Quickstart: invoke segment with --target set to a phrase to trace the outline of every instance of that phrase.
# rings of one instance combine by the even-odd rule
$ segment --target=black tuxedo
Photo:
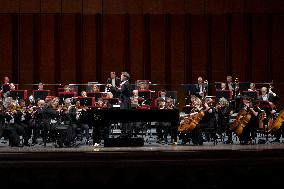
[[[120,90],[120,97],[121,101],[120,108],[123,109],[131,109],[131,96],[132,92],[131,91],[131,87],[129,82],[128,80],[124,82],[121,86],[119,92]]]
[[[203,97],[199,94],[200,90],[200,85],[199,84],[195,84],[195,95],[200,98],[201,98]],[[201,91],[205,91],[205,89],[206,89],[204,84],[201,84],[201,88],[202,87]]]
[[[119,98],[119,94],[120,95],[113,87],[119,87],[121,82],[121,80],[117,77],[115,77],[115,86],[114,86],[110,88],[109,87],[109,92],[112,92],[114,98]],[[112,86],[112,79],[110,78],[107,79],[107,84],[111,84]]]

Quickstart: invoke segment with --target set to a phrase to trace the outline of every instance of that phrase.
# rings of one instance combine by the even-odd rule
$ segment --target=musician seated
[[[224,82],[222,82],[220,88],[220,90],[226,90],[226,83]]]
[[[192,130],[185,134],[180,134],[180,137],[182,141],[182,144],[185,144],[191,140],[189,139],[191,139],[194,145],[202,145],[203,143],[202,133],[201,133],[199,125],[199,120],[198,122]],[[201,116],[199,117],[199,113],[203,111],[203,105],[201,99],[197,97],[195,97],[193,101],[193,108],[191,111],[186,117],[193,117],[197,115],[198,117],[195,118],[202,119],[203,115],[205,114],[200,114]]]
[[[99,87],[95,84],[93,84],[91,90],[91,92],[100,92],[100,91]]]
[[[248,91],[257,91],[255,84],[256,83],[250,83],[250,87],[249,87]]]
[[[250,115],[250,118],[246,117],[247,118],[247,123],[242,121],[240,122],[245,123],[244,127],[243,128],[240,124],[238,127],[236,131],[237,135],[239,135],[240,143],[241,144],[252,144],[252,141],[255,137],[255,129],[258,127],[259,121],[258,115],[261,113],[261,110],[252,98],[245,96],[244,95],[242,102],[243,103],[240,111],[244,111]],[[241,132],[237,131],[241,128]]]
[[[81,91],[81,97],[87,97],[87,92],[85,91]]]
[[[273,103],[277,102],[280,98],[279,96],[270,89],[269,88],[269,92],[267,88],[268,87],[262,87],[261,90],[261,94],[258,99],[261,100],[267,101],[271,101]]]

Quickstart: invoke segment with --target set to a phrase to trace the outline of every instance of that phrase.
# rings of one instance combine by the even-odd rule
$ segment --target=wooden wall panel
[[[44,83],[54,83],[61,82],[55,80],[55,70],[61,69],[60,67],[56,67],[54,61],[55,63],[55,38],[54,36],[55,30],[54,15],[50,14],[44,14],[42,15],[41,16],[41,53],[40,51],[41,56],[39,64],[39,68],[40,81]],[[53,91],[55,88],[50,86],[45,86],[45,88],[50,89]]]
[[[192,14],[204,14],[205,8],[204,10],[205,6],[205,0],[186,0],[184,1],[185,5],[185,12],[188,12]]]
[[[263,82],[267,81],[266,74],[266,57],[267,33],[266,35],[267,29],[266,30],[267,24],[267,16],[265,15],[255,15],[253,18],[254,22],[253,23],[253,36],[252,43],[253,41],[252,48],[252,58],[253,56],[252,62],[252,66],[253,70],[252,81],[256,81]]]
[[[143,37],[144,34],[143,15],[130,15],[130,50],[129,55],[130,53],[131,67],[131,77],[134,78],[138,78],[142,79],[143,77],[143,42],[144,44]]]
[[[95,81],[96,69],[96,47],[97,49],[96,42],[96,19],[95,15],[86,15],[84,16],[83,29],[83,61],[81,65],[83,70],[82,81],[83,82],[85,83],[91,81]]]
[[[184,79],[184,71],[185,73],[184,66],[184,57],[185,59],[184,52],[184,47],[185,43],[184,38],[184,27],[185,22],[184,19],[185,19],[183,15],[172,15],[171,18],[171,39],[170,37],[171,43],[171,63],[170,68],[171,82],[170,80],[171,88],[169,89],[177,91],[177,94],[180,99],[184,99],[186,91],[183,90],[180,84],[183,83]]]
[[[151,66],[151,71],[150,69],[151,74],[151,78],[144,78],[150,80],[154,83],[165,83],[165,32],[165,15],[151,15],[150,19],[151,45],[151,62],[149,63]]]
[[[164,14],[168,13],[175,14],[183,14],[185,11],[185,3],[181,1],[180,3],[176,3],[178,2],[175,0],[164,0],[163,2],[163,6]]]
[[[103,0],[103,10],[104,14],[124,14],[128,13],[131,14],[141,14],[142,12],[142,0],[120,0],[119,4],[118,2],[117,4],[117,0]]]
[[[62,0],[62,12],[65,13],[82,13],[82,0]]]
[[[23,13],[39,13],[40,11],[41,6],[40,1],[41,0],[30,0],[26,1],[19,1],[20,3],[19,2],[20,6],[20,12]]]
[[[103,20],[103,37],[102,62],[102,81],[98,81],[101,82],[106,82],[107,77],[109,76],[109,72],[114,71],[121,72],[123,69],[123,64],[124,42],[124,15],[104,15]]]
[[[211,83],[215,81],[224,81],[226,77],[227,74],[226,61],[225,59],[226,55],[225,53],[230,53],[226,51],[226,40],[229,40],[230,36],[229,35],[227,36],[225,32],[226,32],[226,17],[223,15],[214,15],[212,18],[212,31],[211,35],[212,41],[212,80],[208,82],[210,82]]]
[[[191,21],[192,35],[192,80],[193,82],[197,82],[197,77],[199,76],[203,76],[201,77],[206,78],[206,72],[207,56],[208,48],[207,50],[208,40],[208,32],[206,16],[202,15],[193,15]]]
[[[86,14],[93,14],[102,13],[102,3],[103,5],[102,1],[104,0],[84,0],[83,3],[83,13]]]
[[[243,15],[237,14],[233,14],[232,17],[232,64],[232,68],[233,72],[232,73],[233,77],[238,77],[240,82],[246,81],[245,80],[245,74],[244,70],[246,70],[246,58],[245,54],[246,46],[245,35]]]
[[[12,68],[12,43],[12,15],[10,14],[1,14],[0,17],[0,25],[6,27],[0,27],[0,50],[1,48],[0,55],[0,63],[1,67],[0,72],[0,82],[2,82],[2,78],[6,75],[11,77],[13,71]],[[11,79],[11,82],[13,82],[13,78],[9,78]]]
[[[76,69],[75,62],[76,55],[75,38],[75,15],[73,14],[69,14],[65,15],[62,15],[62,30],[60,36],[60,42],[61,62],[61,67],[59,68],[61,71],[61,82],[66,83],[76,83],[76,77],[75,73],[76,73],[75,67]]]
[[[1,1],[0,6],[0,13],[14,13],[19,12],[19,0],[1,0],[0,3]]]
[[[162,14],[163,12],[163,0],[154,0],[156,1],[150,0],[143,0],[143,13],[145,14],[149,13],[150,14]]]
[[[20,20],[20,43],[19,41],[20,47],[19,53],[20,57],[20,75],[19,73],[20,84],[28,84],[33,83],[33,65],[34,61],[33,56],[33,35],[34,37],[33,30],[33,15],[31,14],[24,14],[26,15],[21,15]],[[31,86],[27,86],[27,89],[31,89]]]
[[[42,13],[60,13],[62,8],[61,6],[62,4],[61,5],[61,0],[41,0],[41,9]]]
[[[279,95],[281,99],[281,103],[283,106],[284,100],[284,83],[283,70],[282,68],[284,64],[284,49],[283,51],[284,37],[283,35],[284,31],[284,15],[280,15],[276,16],[276,15],[272,17],[272,67],[273,65],[272,72],[272,78],[275,83],[275,87],[274,91],[276,91]]]

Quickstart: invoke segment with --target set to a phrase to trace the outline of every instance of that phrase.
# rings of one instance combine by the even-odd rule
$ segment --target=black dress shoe
[[[271,142],[281,143],[280,142],[280,140],[278,139],[276,139]]]
[[[228,140],[224,143],[229,144],[233,144],[233,141],[232,140]]]

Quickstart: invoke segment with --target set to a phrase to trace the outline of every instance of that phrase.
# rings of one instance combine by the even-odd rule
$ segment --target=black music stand
[[[10,91],[10,95],[8,95],[14,99],[12,100],[22,100],[20,99],[26,100],[27,98],[27,90],[12,90],[14,91]]]
[[[151,91],[149,90],[138,90],[138,96],[144,99],[144,100],[148,100],[151,99]]]
[[[49,96],[50,92],[50,90],[33,90],[33,96],[36,102],[39,100],[45,100],[46,97]]]
[[[104,92],[87,92],[87,97],[94,97],[96,101],[100,98],[102,98],[104,94]]]
[[[242,96],[247,96],[251,98],[256,100],[257,98],[258,100],[258,91],[242,91]]]
[[[217,89],[216,92],[216,98],[219,102],[219,99],[223,97],[227,99],[229,102],[232,98],[232,91],[228,90],[221,90]]]
[[[70,98],[76,97],[76,92],[59,92],[59,96],[58,94],[60,100],[60,104],[63,104],[65,99]]]
[[[8,84],[3,84],[2,86],[2,90],[3,94],[7,92],[8,91],[10,91],[10,85]]]
[[[239,91],[247,91],[250,87],[250,82],[239,82]]]
[[[95,103],[95,101],[93,97],[78,97],[79,102],[80,100],[80,105],[86,107],[90,108],[88,107],[94,107]]]

